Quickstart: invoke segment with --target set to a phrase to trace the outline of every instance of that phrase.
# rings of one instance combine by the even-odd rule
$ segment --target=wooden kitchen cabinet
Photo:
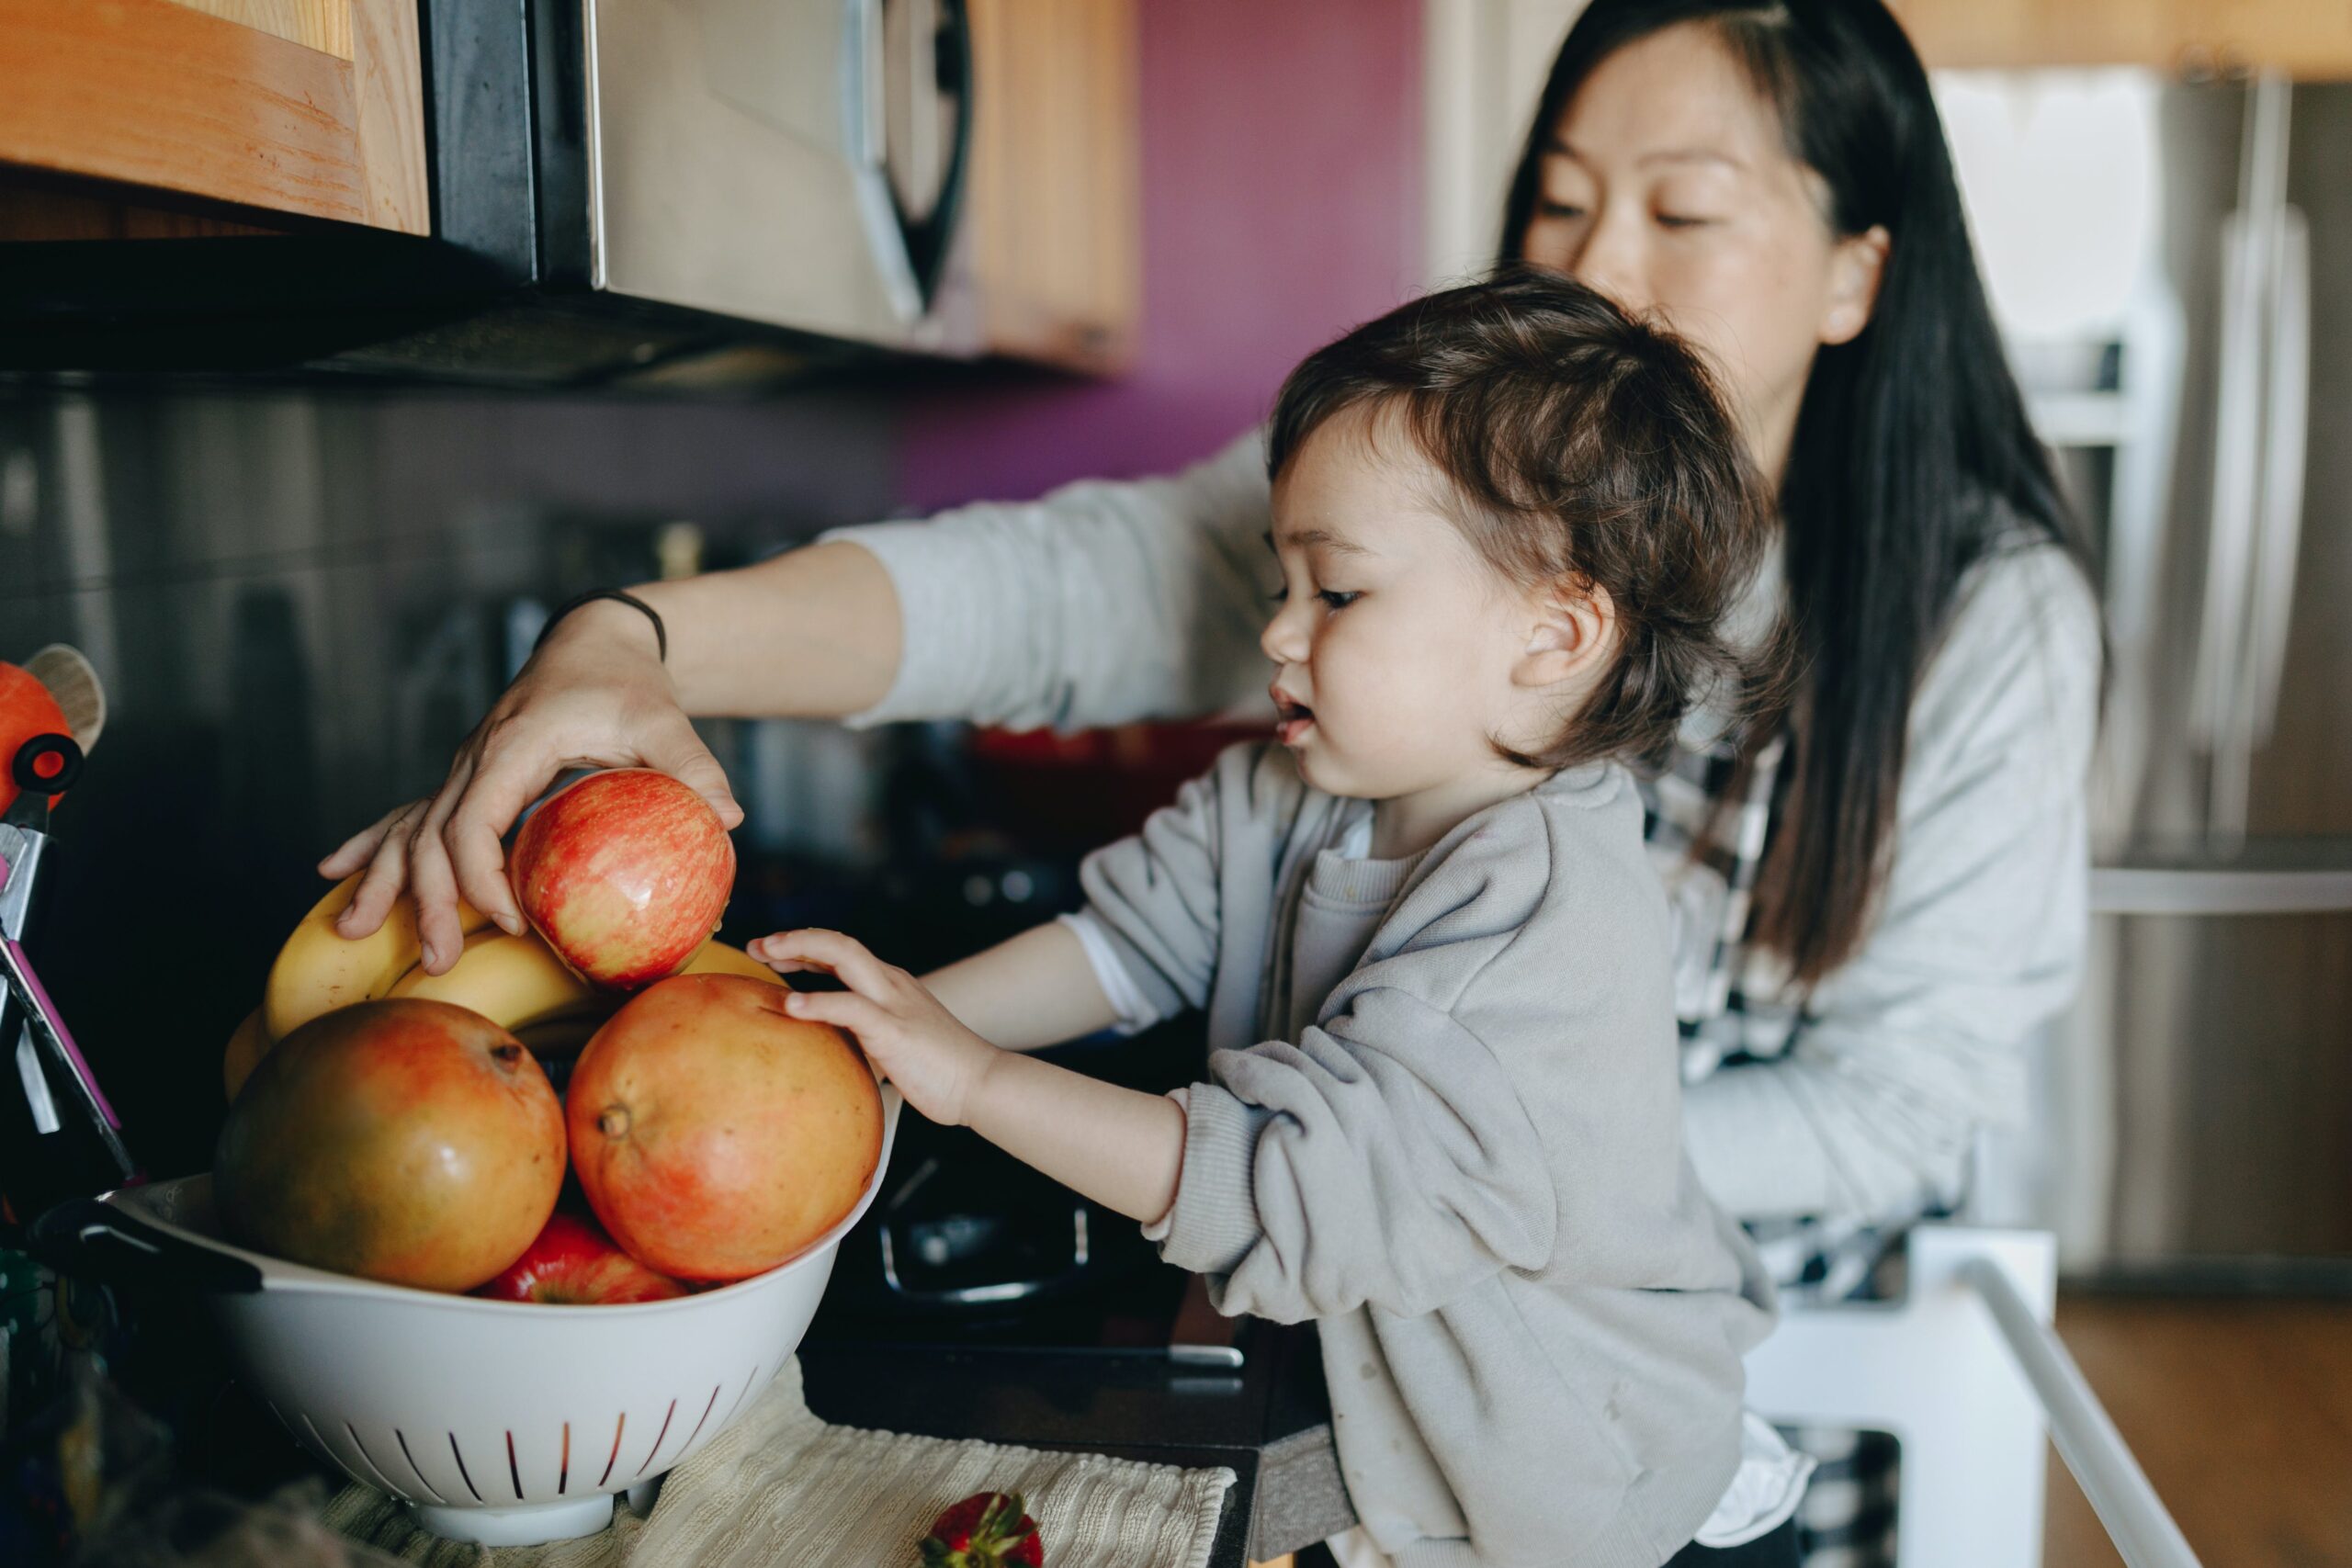
[[[0,208],[11,238],[39,237],[41,224],[63,228],[49,237],[74,237],[118,196],[121,211],[141,211],[142,198],[233,204],[233,218],[257,220],[280,212],[419,234],[431,231],[416,0],[0,0],[0,179],[12,170],[108,182],[106,193],[20,193]]]
[[[2170,72],[2271,66],[2304,79],[2352,79],[2352,0],[1888,0],[1930,67],[2137,64]]]
[[[1141,307],[1140,143],[1136,0],[967,0],[977,84],[964,265],[983,352],[1091,373],[1116,371],[1133,355]]]

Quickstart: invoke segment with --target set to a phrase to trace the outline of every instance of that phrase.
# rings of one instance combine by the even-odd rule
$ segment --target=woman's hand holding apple
[[[322,874],[340,878],[366,867],[368,872],[337,928],[347,938],[374,931],[404,889],[415,895],[425,970],[437,976],[454,964],[463,948],[456,906],[459,894],[512,934],[526,927],[505,873],[502,836],[521,812],[563,770],[579,766],[650,767],[675,777],[703,796],[730,829],[743,818],[717,761],[695,734],[658,652],[650,622],[627,606],[599,602],[568,615],[461,746],[438,793],[399,807],[348,840],[320,864]]]

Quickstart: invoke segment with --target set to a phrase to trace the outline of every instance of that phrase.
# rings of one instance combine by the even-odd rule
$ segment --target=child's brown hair
[[[1455,490],[1455,521],[1482,557],[1507,580],[1529,586],[1562,581],[1605,592],[1615,609],[1619,646],[1588,704],[1547,747],[1529,754],[1498,748],[1518,764],[1555,769],[1607,757],[1652,760],[1667,752],[1689,707],[1727,677],[1754,697],[1781,653],[1779,638],[1746,653],[1726,642],[1724,628],[1774,534],[1772,515],[1738,436],[1700,359],[1671,333],[1632,319],[1594,290],[1560,276],[1517,268],[1483,282],[1432,293],[1360,327],[1308,357],[1284,382],[1271,423],[1268,468],[1277,478],[1312,434],[1348,410],[1401,416],[1403,428]]]

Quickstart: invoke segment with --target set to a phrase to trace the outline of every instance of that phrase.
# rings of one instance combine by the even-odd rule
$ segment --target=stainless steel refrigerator
[[[1939,83],[1996,302],[2031,403],[2097,538],[2112,651],[2097,793],[2094,952],[2080,1006],[2043,1045],[2034,1127],[1990,1157],[1987,1216],[2055,1227],[2070,1272],[2166,1286],[2352,1290],[2352,85],[2272,77],[2186,85],[2125,72],[1956,74]]]

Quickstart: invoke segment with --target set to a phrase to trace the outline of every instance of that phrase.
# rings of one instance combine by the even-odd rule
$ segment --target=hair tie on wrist
[[[588,604],[601,600],[611,600],[629,605],[641,613],[650,621],[657,638],[657,649],[660,660],[666,663],[667,644],[665,626],[660,615],[642,600],[624,590],[605,588],[588,591],[567,601],[549,614],[533,645],[532,652],[536,653],[564,617]]]

